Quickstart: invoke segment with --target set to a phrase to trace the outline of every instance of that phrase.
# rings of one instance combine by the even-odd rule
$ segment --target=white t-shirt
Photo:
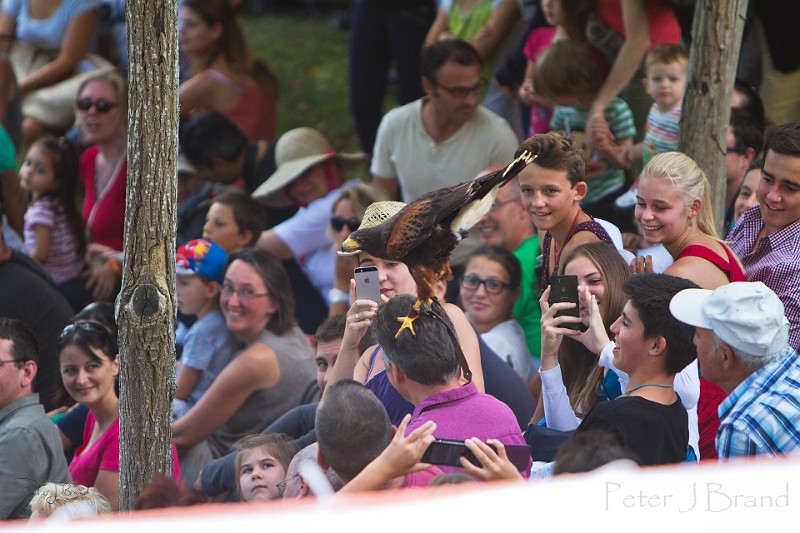
[[[422,120],[422,106],[426,97],[387,112],[383,118],[378,131],[371,166],[373,176],[390,179],[397,179],[401,189],[403,201],[410,202],[427,192],[471,180],[482,170],[490,166],[510,163],[519,143],[507,121],[481,106],[477,108],[472,118],[467,122],[450,138],[438,144],[425,131]]]
[[[511,319],[499,324],[486,333],[481,334],[481,337],[492,350],[518,373],[526,384],[533,380],[539,364],[530,356],[524,332],[516,320]]]

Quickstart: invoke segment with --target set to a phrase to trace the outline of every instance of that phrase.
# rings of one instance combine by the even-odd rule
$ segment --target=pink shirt
[[[640,0],[646,4],[647,18],[651,47],[649,51],[660,44],[674,44],[679,42],[681,38],[681,31],[672,7],[668,2],[661,0]],[[598,7],[598,13],[601,19],[612,29],[624,37],[626,36],[622,14],[621,0],[600,0]]]

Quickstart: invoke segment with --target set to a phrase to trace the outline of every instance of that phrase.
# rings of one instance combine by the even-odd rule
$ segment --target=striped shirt
[[[678,150],[679,123],[681,115],[681,108],[679,107],[671,111],[663,112],[659,110],[657,104],[654,103],[651,107],[647,117],[646,130],[644,141],[646,148],[654,154]],[[647,160],[643,161],[646,165]]]
[[[623,187],[625,183],[625,174],[623,170],[609,165],[606,161],[607,166],[605,170],[587,177],[588,190],[586,196],[582,199],[581,204],[586,205],[595,203]],[[618,142],[635,137],[636,131],[631,111],[627,104],[620,98],[616,98],[605,108],[604,115],[614,139]],[[573,133],[584,132],[588,118],[588,109],[581,109],[571,106],[558,106],[554,107],[550,126],[553,131],[561,130],[567,133]],[[592,153],[592,160],[605,161],[599,153]]]
[[[785,455],[800,448],[800,357],[797,351],[791,351],[787,356],[754,372],[738,386],[719,406],[720,427],[717,435],[716,446],[720,460],[737,457],[751,457],[757,455]]]
[[[785,315],[790,322],[789,345],[796,350],[800,349],[800,291],[797,286],[800,281],[800,219],[786,227],[762,239],[758,246],[754,246],[760,230],[763,226],[760,207],[755,206],[746,211],[729,236],[730,248],[741,260],[748,281],[761,281],[775,292],[784,305]]]
[[[57,285],[80,275],[82,264],[82,259],[79,254],[78,241],[70,230],[64,212],[52,197],[46,196],[31,203],[24,214],[24,249],[30,255],[35,249],[35,227],[40,225],[50,229],[50,244],[48,254],[42,265]]]

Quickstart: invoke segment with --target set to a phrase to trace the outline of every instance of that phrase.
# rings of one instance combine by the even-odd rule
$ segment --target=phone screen
[[[578,280],[577,276],[571,275],[555,275],[550,277],[550,304],[562,302],[574,303],[575,307],[565,310],[558,311],[555,316],[568,316],[579,317],[580,315],[577,286],[578,288]],[[560,326],[569,329],[584,331],[588,328],[582,323],[565,323]]]
[[[371,265],[372,266],[357,267],[354,271],[354,278],[356,282],[356,299],[362,299],[371,300],[380,305],[382,302],[380,296],[380,284],[377,266]]]

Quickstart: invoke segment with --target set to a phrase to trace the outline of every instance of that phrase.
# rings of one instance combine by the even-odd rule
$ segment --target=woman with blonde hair
[[[702,288],[712,290],[729,282],[746,281],[746,276],[738,259],[716,232],[710,200],[710,185],[704,173],[692,158],[680,152],[665,152],[652,158],[642,171],[635,212],[635,216],[641,227],[644,238],[650,245],[663,244],[675,261],[664,273],[688,279],[696,283]],[[651,270],[647,258],[638,258],[633,265],[636,272]],[[709,263],[715,267],[709,269]]]
[[[84,503],[88,511],[87,515],[94,515],[107,514],[111,512],[111,507],[108,501],[98,489],[77,484],[60,484],[49,482],[36,490],[29,504],[31,511],[31,520],[50,517],[58,510],[77,503]]]
[[[242,31],[229,0],[183,0],[181,7],[181,24],[179,30],[179,47],[191,60],[192,76],[181,84],[179,91],[182,118],[187,118],[197,109],[221,113],[239,126],[250,140],[273,139],[277,137],[276,111],[279,88],[278,80],[263,61],[253,56],[247,45]]]

